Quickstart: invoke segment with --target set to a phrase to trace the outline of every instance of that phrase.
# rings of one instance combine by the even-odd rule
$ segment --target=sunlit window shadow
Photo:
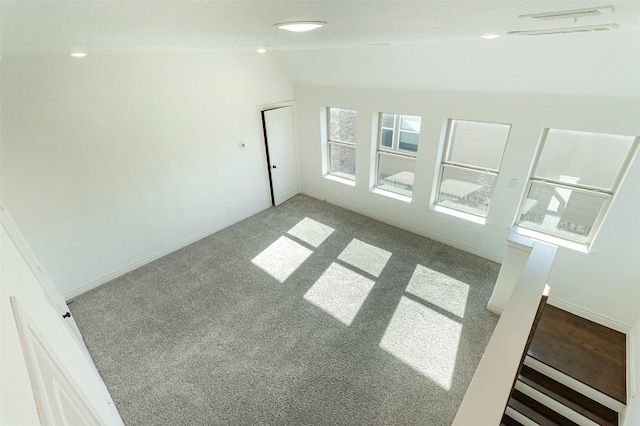
[[[282,283],[312,254],[312,251],[284,236],[282,236],[250,261],[277,280]]]
[[[334,229],[321,223],[307,217],[306,217],[287,232],[289,234],[303,241],[316,248],[328,237],[334,232]]]
[[[422,374],[432,380],[446,390],[450,389],[455,366],[458,347],[463,325],[420,304],[403,295],[380,343],[381,348]]]
[[[304,296],[305,299],[334,317],[346,325],[350,325],[374,285],[373,281],[337,263],[332,263],[322,275],[307,292]]]
[[[342,261],[374,276],[378,278],[386,265],[392,253],[356,239],[353,239],[337,258]]]
[[[443,309],[461,318],[464,318],[469,290],[469,285],[454,279],[446,275],[418,264],[406,289],[406,292]]]

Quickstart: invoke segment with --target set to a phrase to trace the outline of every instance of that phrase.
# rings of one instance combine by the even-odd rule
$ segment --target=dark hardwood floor
[[[543,363],[548,365],[621,402],[626,404],[626,338],[624,334],[574,315],[550,305],[546,305],[529,349],[528,355]]]

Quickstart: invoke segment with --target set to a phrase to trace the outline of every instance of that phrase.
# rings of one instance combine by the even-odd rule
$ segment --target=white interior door
[[[293,106],[289,106],[270,110],[263,111],[263,120],[265,128],[265,132],[273,203],[277,206],[298,193],[298,179],[297,164],[295,150],[295,140],[293,120]]]
[[[60,294],[43,269],[38,266],[39,263],[33,253],[30,249],[21,233],[16,226],[9,212],[0,203],[0,221],[9,235],[38,281],[46,298],[53,308],[61,315],[66,315],[69,310],[65,300]],[[74,319],[69,314],[66,318],[65,323],[72,333],[78,342],[86,357],[93,363],[93,361],[90,355]]]

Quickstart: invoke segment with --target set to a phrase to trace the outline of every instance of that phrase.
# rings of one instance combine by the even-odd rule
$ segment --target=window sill
[[[434,211],[452,216],[481,225],[486,225],[486,218],[474,215],[445,207],[438,205],[432,205],[430,208]]]
[[[514,225],[511,229],[512,232],[537,240],[571,250],[578,253],[587,255],[590,254],[590,248],[587,244],[569,241],[562,238],[549,235]]]
[[[391,198],[408,203],[411,203],[412,199],[411,197],[400,194],[390,191],[385,190],[375,187],[371,189],[371,192],[377,194],[387,197]]]
[[[323,177],[323,178],[336,182],[347,185],[351,186],[355,186],[355,181],[337,176],[335,175],[328,174],[324,176]]]

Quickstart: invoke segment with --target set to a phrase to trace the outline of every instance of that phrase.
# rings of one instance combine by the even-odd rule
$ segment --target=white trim
[[[501,316],[504,310],[503,308],[498,306],[491,303],[488,303],[487,308],[489,311],[499,316]]]
[[[54,284],[45,271],[39,264],[38,260],[30,248],[28,244],[9,213],[0,201],[0,221],[18,250],[34,275],[42,288],[46,298],[54,310],[62,315],[68,310],[65,301]]]
[[[542,296],[547,289],[546,282],[557,251],[558,247],[536,242],[512,292],[503,314],[500,318],[466,392],[453,423],[456,426],[499,424],[513,386],[532,325],[536,317]]]
[[[524,364],[533,369],[580,393],[620,414],[626,405],[607,395],[559,371],[529,356],[525,358]]]
[[[266,130],[263,114],[265,111],[287,107],[292,107],[292,119],[294,143],[294,148],[296,168],[297,195],[301,187],[300,168],[299,151],[297,147],[298,143],[298,133],[296,115],[296,100],[291,100],[268,104],[264,104],[256,106],[258,117],[258,121],[260,129],[259,138],[262,142],[263,162],[266,172],[266,178],[268,182],[271,182],[271,172],[269,168],[269,161],[267,153],[267,143],[265,134]],[[269,187],[269,197],[273,197],[271,185]]]
[[[538,402],[539,402],[557,413],[574,422],[582,426],[599,426],[595,422],[563,404],[548,396],[527,384],[518,380],[514,388]]]
[[[432,204],[429,208],[434,211],[475,223],[481,225],[486,225],[486,217],[479,216],[465,212],[455,209],[447,207],[437,204]]]
[[[584,255],[590,255],[590,246],[586,244],[568,240],[568,239],[545,233],[525,227],[521,225],[514,225],[509,231],[552,244],[568,249],[572,252]]]
[[[332,174],[327,174],[322,178],[329,180],[343,184],[350,186],[355,187],[355,181],[353,180],[348,179]],[[321,197],[313,197],[315,198],[322,199]],[[303,190],[302,193],[306,193]]]
[[[74,395],[76,403],[80,403],[93,422],[98,425],[109,424],[123,425],[121,417],[98,371],[94,369],[95,375],[92,379],[93,384],[101,388],[106,404],[106,412],[99,412],[94,405],[97,401],[89,401],[86,394],[69,372],[45,336],[31,317],[18,302],[16,296],[12,295],[9,299],[22,348],[23,355],[30,380],[40,420],[43,425],[57,424],[52,407],[60,404],[50,400],[50,396],[46,391],[45,379],[52,379],[42,372],[43,361],[38,358],[35,347],[39,346],[45,353],[50,366],[61,376],[62,381]],[[108,419],[103,415],[107,413]]]
[[[386,190],[382,189],[381,188],[376,186],[369,191],[373,193],[398,200],[406,203],[410,203],[412,202],[412,198],[408,196],[391,191]]]
[[[64,294],[63,296],[67,301],[81,294],[108,282],[153,261],[189,245],[253,215],[272,207],[271,203],[256,208],[242,214],[211,228],[179,242],[148,256],[81,286]]]
[[[591,311],[553,297],[549,297],[547,303],[551,305],[576,315],[622,333],[628,335],[632,327],[614,320]]]
[[[508,416],[522,424],[524,426],[539,426],[538,424],[519,412],[514,409],[511,407],[507,406],[505,412]]]
[[[0,201],[0,221],[15,245],[17,249],[37,280],[47,300],[55,312],[62,316],[66,314],[69,310],[66,301],[57,288],[44,269],[40,266],[37,258],[30,248],[26,240],[6,209]],[[82,336],[73,317],[67,317],[64,322],[66,326],[70,331],[81,349],[84,355],[96,371],[97,369],[90,354]]]
[[[361,214],[379,221],[413,233],[448,245],[467,252],[498,263],[502,263],[502,257],[497,256],[492,253],[450,240],[430,233],[418,228],[381,216],[377,214],[334,199],[328,198],[322,195],[306,189],[302,189],[301,193],[316,199],[321,200],[357,213]],[[328,174],[324,179],[330,179]]]
[[[636,397],[638,383],[636,381],[637,376],[636,372],[639,367],[636,362],[640,354],[636,354],[637,343],[636,338],[637,333],[628,332],[627,335],[627,384],[627,403],[631,402],[632,399]],[[636,322],[636,327],[640,327],[640,322]]]

